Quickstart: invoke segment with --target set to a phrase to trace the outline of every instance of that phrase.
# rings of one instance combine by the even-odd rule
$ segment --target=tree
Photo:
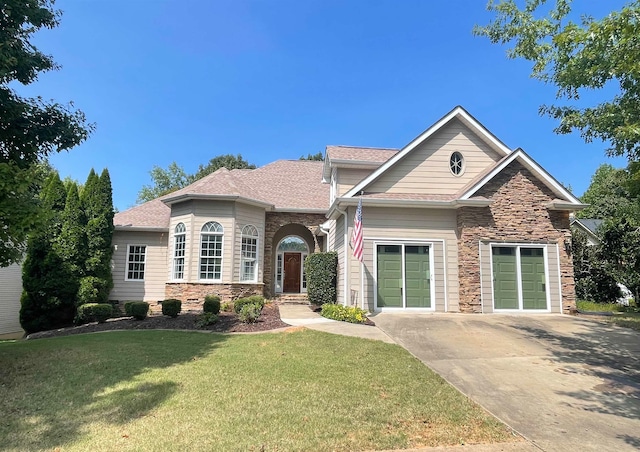
[[[47,179],[39,197],[44,208],[42,212],[43,221],[38,228],[30,231],[26,255],[23,265],[23,294],[21,298],[20,323],[27,333],[64,326],[70,323],[74,315],[74,301],[77,289],[77,279],[72,278],[69,273],[69,267],[58,252],[60,248],[57,242],[64,226],[64,212],[67,196],[57,172],[53,172]]]
[[[150,173],[151,177],[153,181],[153,185],[144,185],[138,193],[137,203],[141,203],[149,201],[182,188],[190,183],[190,179],[186,172],[176,162],[172,162],[166,170],[158,166],[154,165]]]
[[[620,221],[616,219],[607,221],[602,228],[602,241],[600,253],[601,259],[606,263],[609,273],[619,282],[623,284],[633,293],[636,300],[640,299],[640,228],[636,221],[624,218]]]
[[[80,202],[77,185],[71,184],[68,191],[65,205],[62,215],[62,227],[59,235],[54,238],[54,249],[56,253],[63,261],[67,269],[69,276],[66,284],[76,286],[76,291],[80,278],[84,275],[84,271],[87,252],[86,218]]]
[[[323,161],[324,159],[324,157],[322,152],[319,152],[315,154],[307,154],[307,156],[302,156],[301,155],[300,160],[319,161]]]
[[[28,233],[40,220],[36,194],[39,188],[38,169],[33,167],[50,154],[73,148],[87,138],[94,126],[87,123],[82,111],[72,109],[70,105],[64,105],[39,98],[27,98],[19,96],[10,85],[17,82],[25,86],[35,81],[39,73],[58,69],[52,58],[44,54],[31,44],[30,39],[34,33],[43,28],[55,28],[58,24],[59,12],[52,10],[53,0],[5,0],[0,9],[0,98],[0,222],[3,226],[0,230],[0,266],[6,266],[20,259],[24,251]]]
[[[576,297],[581,300],[586,300],[600,302],[614,302],[621,296],[621,292],[613,276],[610,273],[606,261],[600,257],[600,246],[589,246],[585,232],[576,229],[572,231],[572,254],[574,270]]]
[[[487,26],[476,26],[473,34],[488,37],[492,43],[514,43],[507,52],[508,58],[523,58],[533,63],[531,77],[556,86],[558,99],[565,99],[571,105],[542,105],[539,111],[560,121],[554,132],[564,134],[577,130],[586,142],[598,139],[610,142],[609,155],[625,155],[630,159],[637,159],[640,155],[640,49],[637,41],[640,34],[640,1],[631,1],[619,11],[614,11],[599,21],[584,15],[578,24],[569,18],[571,11],[571,0],[555,0],[554,7],[546,8],[547,0],[526,0],[524,8],[519,8],[513,0],[503,0],[498,3],[490,2],[487,9],[496,13],[496,19]],[[580,104],[582,93],[600,89],[615,84],[618,92],[609,99],[591,106],[584,107]]]
[[[239,154],[235,156],[231,154],[225,154],[213,158],[205,165],[200,165],[197,172],[189,178],[189,184],[204,177],[223,167],[229,170],[236,169],[255,169],[256,166],[245,161],[241,155]]]
[[[594,218],[601,219],[631,217],[638,215],[638,205],[635,199],[631,194],[629,190],[629,173],[623,169],[617,169],[609,164],[603,164],[596,171],[592,177],[590,185],[580,199],[584,203],[589,204],[589,207],[577,213],[578,218]]]
[[[229,170],[236,169],[255,169],[256,166],[245,161],[241,155],[224,154],[213,158],[205,165],[199,165],[198,171],[194,174],[187,174],[181,166],[174,162],[169,165],[166,170],[155,165],[150,172],[151,177],[153,181],[153,185],[144,185],[138,194],[137,202],[140,203],[150,201],[159,197],[177,190],[186,186],[210,174],[223,167]]]
[[[113,283],[111,271],[111,259],[113,252],[112,244],[114,211],[112,197],[112,187],[108,170],[105,168],[99,178],[92,168],[83,191],[83,206],[87,221],[86,227],[87,247],[87,255],[84,264],[84,271],[85,277],[81,280],[77,303],[82,304],[89,302],[106,302]]]

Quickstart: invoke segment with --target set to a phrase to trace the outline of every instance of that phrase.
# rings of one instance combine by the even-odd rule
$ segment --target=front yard
[[[164,331],[122,331],[27,341],[0,342],[0,443],[4,451],[45,450],[77,451],[150,450],[342,450],[388,449],[451,444],[514,441],[512,433],[399,346],[307,330],[292,330],[287,332],[250,335],[224,335],[207,333]]]

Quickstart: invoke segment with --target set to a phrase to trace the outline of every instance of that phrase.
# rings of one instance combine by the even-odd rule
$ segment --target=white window
[[[173,274],[172,276],[174,280],[180,280],[184,279],[185,254],[186,250],[186,228],[183,223],[179,223],[175,228],[174,233],[174,246],[173,269]]]
[[[128,245],[127,260],[127,265],[126,280],[137,281],[143,281],[145,273],[146,253],[146,245]]]
[[[241,265],[241,281],[251,281],[255,282],[257,279],[257,259],[258,237],[258,231],[253,225],[246,225],[242,230],[242,242]]]
[[[451,154],[450,159],[450,170],[454,176],[459,176],[463,173],[464,169],[464,159],[461,153],[456,151]]]
[[[200,267],[199,278],[202,280],[209,280],[220,281],[222,268],[222,251],[223,227],[218,223],[213,221],[207,223],[202,227],[201,234],[200,261]]]

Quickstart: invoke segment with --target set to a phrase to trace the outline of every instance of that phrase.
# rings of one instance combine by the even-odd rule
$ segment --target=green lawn
[[[0,448],[4,451],[49,450],[59,447],[61,451],[230,450],[350,450],[403,448],[430,445],[509,441],[515,439],[508,429],[446,383],[399,346],[305,330],[254,335],[220,335],[191,332],[137,331],[90,334],[50,339],[0,343]]]
[[[626,307],[615,303],[600,303],[578,300],[577,302],[577,306],[580,311],[593,312],[610,312],[614,315],[605,318],[605,320],[616,325],[634,329],[640,331],[640,312],[633,312],[638,310],[637,306]]]

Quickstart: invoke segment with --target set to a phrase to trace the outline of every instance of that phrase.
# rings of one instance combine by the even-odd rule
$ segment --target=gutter
[[[348,288],[348,268],[347,261],[348,249],[347,251],[348,243],[348,221],[347,212],[340,209],[336,204],[335,210],[344,216],[344,244],[343,242],[344,250],[344,263],[343,276],[344,280],[343,293],[343,300],[344,306],[348,306],[347,302]]]

